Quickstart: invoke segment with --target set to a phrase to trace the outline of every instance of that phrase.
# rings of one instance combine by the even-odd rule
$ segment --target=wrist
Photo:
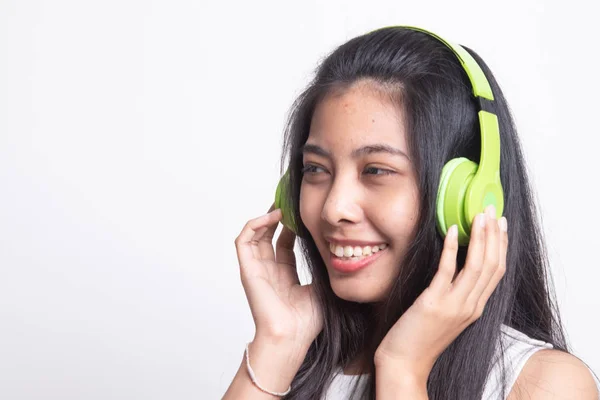
[[[376,377],[377,381],[397,387],[418,387],[426,389],[429,373],[429,371],[425,371],[420,369],[399,363],[387,362],[382,362],[375,363]]]
[[[283,392],[287,390],[300,367],[306,355],[308,349],[303,346],[295,344],[291,342],[274,340],[262,337],[255,337],[253,341],[248,344],[251,367],[257,380],[261,385],[269,390],[277,392]]]
[[[389,356],[386,355],[380,352],[376,352],[374,359],[374,365],[376,370],[387,376],[393,377],[394,376],[406,378],[407,383],[414,382],[421,382],[426,384],[427,381],[434,364],[433,362],[429,362],[424,358],[416,362],[405,359]]]
[[[255,336],[250,343],[250,350],[257,348],[254,352],[264,353],[269,357],[277,361],[294,364],[301,364],[305,357],[310,345],[287,339],[278,339],[262,336]]]
[[[388,368],[376,368],[376,378],[378,383],[380,382],[398,387],[421,387],[426,388],[427,380],[418,374],[410,371]]]

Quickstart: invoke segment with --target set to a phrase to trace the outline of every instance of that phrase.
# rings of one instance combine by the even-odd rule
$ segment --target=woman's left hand
[[[495,219],[495,210],[490,206],[486,210],[486,214],[480,214],[475,218],[472,228],[468,251],[464,267],[454,280],[458,245],[456,231],[450,232],[446,236],[438,270],[431,283],[392,327],[378,347],[375,356],[375,364],[377,368],[401,372],[425,384],[435,362],[439,356],[461,332],[481,316],[487,301],[505,273],[508,238],[505,218]]]

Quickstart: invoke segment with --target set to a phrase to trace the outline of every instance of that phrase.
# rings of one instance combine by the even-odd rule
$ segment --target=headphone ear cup
[[[444,207],[446,194],[446,190],[448,185],[450,175],[457,165],[461,163],[466,158],[454,158],[447,162],[443,167],[440,179],[436,201],[436,216],[438,229],[441,235],[445,237],[447,233],[449,227],[446,223],[444,213]]]
[[[282,218],[281,223],[289,229],[293,231],[297,235],[298,233],[296,223],[295,225],[291,204],[289,204],[290,200],[289,191],[289,170],[286,170],[285,174],[283,175],[278,184],[276,189],[275,200],[275,208],[280,208],[282,212]]]
[[[442,171],[436,202],[436,213],[439,232],[445,237],[450,226],[456,224],[458,228],[458,241],[459,245],[467,245],[469,241],[470,231],[470,224],[465,215],[465,198],[471,182],[478,168],[478,164],[464,157],[453,159],[446,163]]]

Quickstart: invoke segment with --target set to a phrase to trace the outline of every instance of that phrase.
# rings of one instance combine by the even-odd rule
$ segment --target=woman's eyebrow
[[[410,161],[410,158],[401,150],[386,144],[374,144],[370,145],[366,145],[352,151],[351,156],[353,158],[358,158],[365,155],[380,153],[386,153],[394,156],[398,156],[403,157]],[[309,154],[309,153],[328,158],[332,158],[330,153],[326,150],[319,146],[314,144],[305,144],[302,148],[302,155]]]

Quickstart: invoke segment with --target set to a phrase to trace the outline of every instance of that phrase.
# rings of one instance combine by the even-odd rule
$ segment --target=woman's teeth
[[[354,257],[367,256],[377,252],[386,248],[388,244],[384,243],[374,246],[366,246],[362,247],[358,246],[341,246],[330,243],[330,251],[338,257]]]

